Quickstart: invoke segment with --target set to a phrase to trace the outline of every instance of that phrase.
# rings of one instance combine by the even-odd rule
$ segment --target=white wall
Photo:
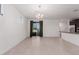
[[[0,16],[0,54],[2,54],[7,51],[20,42],[26,38],[27,34],[27,22],[26,18],[21,15],[21,13],[19,13],[17,9],[12,5],[10,5],[4,4],[6,5],[2,5],[2,9],[4,14],[3,16]]]
[[[43,33],[44,37],[58,37],[59,35],[59,27],[58,26],[59,20],[49,19],[45,19],[43,22]]]
[[[43,28],[44,26],[43,30],[44,32],[43,33],[45,37],[59,37],[60,35],[59,31],[63,31],[68,32],[69,30],[69,20],[67,19],[46,19],[48,20],[44,20]],[[62,23],[62,26],[60,27],[59,28],[59,23]]]
[[[66,19],[44,19],[43,22],[43,36],[46,37],[59,37],[60,35],[59,34],[60,28],[59,27],[59,23],[63,23],[63,27],[60,29],[64,29],[62,30],[67,32],[68,30],[69,32],[69,27],[68,29],[69,23],[68,25],[69,22],[68,21],[70,20]],[[28,37],[30,34],[30,20],[32,19],[28,19]]]

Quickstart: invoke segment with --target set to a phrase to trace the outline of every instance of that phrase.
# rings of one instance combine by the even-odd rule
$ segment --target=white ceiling
[[[74,18],[79,18],[79,4],[43,4],[42,3],[41,8],[38,8],[39,5],[37,4],[16,4],[15,6],[22,14],[28,18],[34,19],[36,14],[38,14],[38,11],[43,14],[44,14],[44,18],[55,19],[61,19],[65,18],[69,19]]]

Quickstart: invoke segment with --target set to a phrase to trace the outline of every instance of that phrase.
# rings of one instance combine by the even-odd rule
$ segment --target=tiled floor
[[[19,44],[15,47],[13,48],[9,51],[4,54],[7,55],[72,55],[73,54],[74,55],[79,54],[79,47],[70,43],[67,42],[61,39],[54,37],[56,38],[52,37],[54,38],[45,38],[35,37],[31,37],[33,38],[26,39]]]

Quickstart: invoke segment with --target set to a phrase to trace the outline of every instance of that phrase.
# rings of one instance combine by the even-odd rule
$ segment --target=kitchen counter
[[[62,32],[60,33],[64,33],[75,34],[79,34],[79,33],[71,32]]]
[[[74,44],[79,46],[79,33],[75,33],[67,32],[61,32],[61,37],[62,39]]]

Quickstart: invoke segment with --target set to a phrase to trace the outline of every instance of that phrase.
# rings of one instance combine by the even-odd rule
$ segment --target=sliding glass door
[[[37,21],[39,22],[35,21],[30,21],[30,37],[35,36],[43,36],[43,27],[42,29],[43,25],[43,21]]]

